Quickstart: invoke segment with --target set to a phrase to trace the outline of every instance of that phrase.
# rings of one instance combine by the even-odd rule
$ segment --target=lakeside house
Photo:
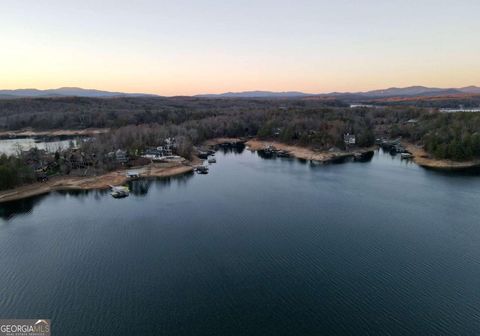
[[[108,158],[116,163],[125,164],[129,162],[129,158],[128,153],[127,151],[121,149],[117,149],[116,151],[109,152],[107,155]]]
[[[86,153],[77,148],[70,148],[60,152],[52,153],[42,149],[33,148],[26,151],[21,152],[20,157],[26,165],[30,167],[39,181],[43,181],[47,180],[49,176],[55,175],[60,173],[69,174],[73,171],[78,170],[82,170],[81,174],[86,174],[88,168],[95,165],[96,159],[95,154]]]
[[[165,139],[163,144],[154,148],[150,148],[145,150],[143,156],[141,157],[149,159],[153,161],[162,161],[174,157],[174,152],[177,146],[176,143],[176,139],[172,137]]]
[[[347,146],[350,145],[355,145],[356,143],[356,138],[354,134],[351,134],[348,133],[344,134],[344,142]]]
[[[126,151],[119,149],[115,152],[115,157],[116,161],[120,163],[124,163],[128,162],[128,155]]]
[[[56,162],[55,157],[52,153],[50,153],[45,150],[34,148],[32,148],[26,151],[22,151],[20,155],[26,164],[34,171],[35,177],[37,181],[42,182],[48,180],[48,176],[47,172],[54,170],[58,167],[58,163]]]
[[[66,150],[63,155],[65,164],[66,164],[72,169],[82,169],[93,165],[95,161],[95,154],[90,154],[83,152],[78,148],[71,148]]]

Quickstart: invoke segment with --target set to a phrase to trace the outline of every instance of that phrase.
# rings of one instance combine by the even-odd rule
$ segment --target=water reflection
[[[161,188],[167,188],[171,186],[171,184],[175,182],[177,186],[185,186],[189,180],[193,178],[194,174],[193,172],[189,172],[184,174],[170,177],[153,178],[133,180],[128,182],[129,189],[131,194],[137,196],[146,196],[153,185],[155,185]]]
[[[302,158],[298,158],[300,159],[297,159],[298,162],[305,165],[309,162],[313,162]]]
[[[143,196],[147,195],[151,185],[153,182],[150,180],[142,179],[144,180],[140,180],[130,181],[128,184],[130,191],[130,193],[136,196]]]
[[[355,159],[356,162],[370,162],[373,158],[375,154],[375,151],[371,150],[373,151],[369,151],[361,155],[360,157],[356,158]]]
[[[24,214],[28,214],[32,212],[33,208],[41,203],[41,201],[48,195],[42,195],[34,197],[28,198],[15,201],[7,202],[0,204],[0,218],[5,220],[9,220],[16,216]]]
[[[144,197],[151,191],[153,184],[158,188],[170,188],[174,182],[178,186],[186,186],[195,175],[192,171],[178,176],[157,178],[152,178],[129,181],[128,185],[131,195],[137,197]],[[45,199],[48,195],[41,195],[20,200],[2,203],[0,203],[0,218],[8,221],[17,215],[28,214]],[[391,162],[397,165],[418,167],[412,160],[403,160],[398,156],[393,156],[387,151],[380,149],[363,156],[361,159],[350,157],[343,157],[331,162],[336,164],[350,162],[353,164],[371,162],[374,157],[384,162]],[[256,155],[262,159],[277,161],[291,165],[298,163],[302,165],[308,165],[311,169],[326,167],[329,163],[320,161],[280,157],[261,151],[255,151]],[[109,195],[110,191],[106,190],[72,190],[56,191],[51,193],[66,196],[72,196],[82,201],[92,197],[96,200],[100,200]],[[447,170],[437,171],[439,170],[424,169],[430,173],[451,178],[469,176],[480,176],[480,167],[467,169],[451,171]],[[244,144],[218,146],[218,152],[226,154],[230,153],[237,154],[242,154],[245,148]]]
[[[237,154],[242,154],[246,147],[244,143],[224,143],[226,144],[222,144],[215,146],[215,150],[221,153],[226,154],[230,153]]]
[[[448,176],[479,176],[480,174],[480,167],[476,166],[478,167],[460,168],[462,169],[455,168],[457,169],[446,169],[440,170],[434,169],[427,167],[422,167],[426,170],[437,175]]]
[[[85,198],[91,195],[98,196],[104,196],[108,191],[104,189],[86,190],[77,190],[73,189],[75,190],[63,190],[55,191],[54,193],[62,195],[70,195],[82,199],[80,198]]]
[[[268,152],[264,150],[257,150],[256,152],[259,157],[263,159],[274,159],[277,157],[272,152]]]

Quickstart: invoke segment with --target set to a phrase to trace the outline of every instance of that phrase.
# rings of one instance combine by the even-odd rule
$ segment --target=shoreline
[[[375,146],[364,148],[360,148],[350,151],[336,151],[332,152],[328,151],[317,151],[310,148],[296,145],[288,145],[280,142],[252,139],[245,142],[251,151],[256,151],[264,149],[268,146],[272,146],[279,150],[285,151],[297,159],[316,161],[326,163],[345,158],[352,157],[356,154],[364,154],[375,150]]]
[[[189,165],[179,164],[161,164],[153,163],[146,166],[118,170],[97,176],[78,177],[62,176],[57,176],[52,178],[46,182],[38,182],[22,186],[12,189],[0,191],[0,204],[6,202],[37,196],[55,191],[82,190],[107,189],[112,185],[122,185],[130,180],[126,175],[128,171],[139,171],[141,174],[140,179],[148,178],[167,177],[185,174],[193,171],[193,167]]]
[[[107,189],[112,185],[123,185],[130,180],[127,176],[127,171],[137,171],[141,174],[140,179],[175,176],[184,174],[193,171],[196,164],[201,164],[202,160],[196,158],[184,164],[178,163],[152,163],[145,166],[117,170],[97,176],[55,176],[46,182],[36,182],[0,192],[0,204],[6,202],[13,201],[49,193],[55,191],[82,190]],[[264,149],[268,146],[272,146],[276,149],[284,151],[297,159],[329,163],[353,157],[357,154],[365,154],[373,151],[378,147],[359,148],[349,151],[317,151],[308,147],[287,144],[276,141],[269,141],[256,139],[226,138],[215,138],[204,142],[203,145],[212,147],[226,143],[244,143],[250,151],[256,151]],[[413,162],[424,168],[440,170],[464,170],[480,167],[480,160],[461,162],[457,162],[449,160],[439,160],[431,158],[424,149],[411,143],[403,142],[404,147],[413,155]]]
[[[226,137],[223,137],[219,138],[215,138],[207,140],[202,143],[202,146],[214,147],[215,146],[225,144],[233,144],[244,143],[247,141],[243,138],[237,138],[239,137],[232,138]]]
[[[408,152],[410,152],[413,156],[413,162],[422,167],[430,169],[441,170],[466,170],[471,169],[480,168],[480,160],[476,160],[464,161],[460,162],[456,161],[441,159],[435,159],[430,156],[423,148],[408,142],[402,142]]]

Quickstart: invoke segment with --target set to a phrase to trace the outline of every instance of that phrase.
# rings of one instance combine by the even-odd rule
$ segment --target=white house
[[[355,145],[356,143],[356,139],[355,135],[347,133],[345,134],[344,135],[344,141],[346,145]]]

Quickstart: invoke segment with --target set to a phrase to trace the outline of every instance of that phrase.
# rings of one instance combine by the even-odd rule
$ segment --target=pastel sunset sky
[[[441,87],[455,87],[480,84],[480,1],[476,0],[381,0],[315,0],[197,1],[109,0],[101,1],[19,0],[3,2],[0,16],[0,89],[33,88],[43,89],[70,86],[116,91],[154,93],[164,95],[186,95],[232,91],[259,90],[286,91],[291,90],[315,93],[337,91],[361,91],[396,86],[422,85]]]

